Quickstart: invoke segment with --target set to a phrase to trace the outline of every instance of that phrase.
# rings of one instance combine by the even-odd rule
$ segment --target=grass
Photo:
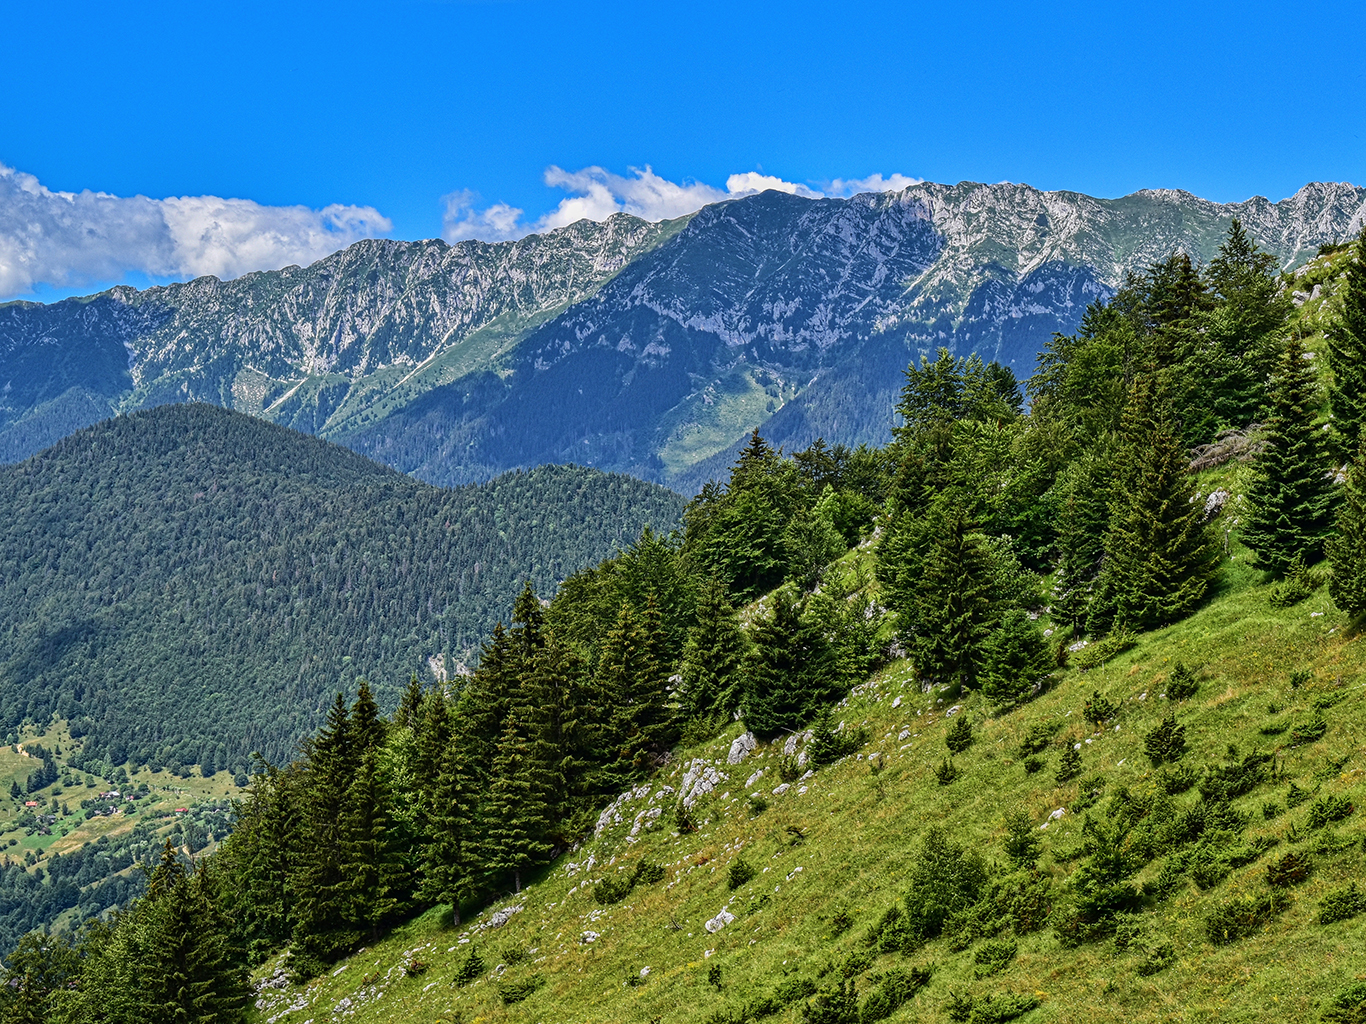
[[[1231,743],[1242,753],[1273,752],[1283,777],[1234,801],[1251,822],[1243,841],[1277,840],[1275,847],[1202,892],[1189,883],[1131,923],[1138,938],[1121,950],[1109,938],[1067,949],[1051,927],[1019,938],[1018,954],[991,976],[977,979],[974,947],[953,951],[941,938],[913,955],[881,955],[858,974],[858,991],[866,995],[879,972],[934,962],[932,981],[888,1020],[943,1020],[951,992],[1034,995],[1042,1005],[1022,1020],[1079,1022],[1312,1020],[1336,990],[1366,977],[1366,916],[1320,926],[1318,903],[1365,868],[1366,645],[1320,591],[1291,609],[1270,609],[1266,587],[1237,550],[1221,595],[1184,624],[1142,636],[1137,646],[1089,673],[1066,672],[1052,690],[1010,714],[996,714],[980,698],[921,693],[908,663],[894,663],[855,691],[838,711],[841,719],[867,728],[872,740],[858,753],[775,795],[782,744],[762,745],[739,766],[724,762],[740,726],[684,751],[599,835],[555,863],[520,896],[509,895],[471,924],[452,928],[447,908],[435,908],[303,988],[268,989],[260,1018],[297,1024],[330,1016],[339,1005],[356,1024],[387,1021],[703,1021],[771,993],[785,980],[832,981],[865,932],[905,891],[907,870],[931,824],[1004,866],[1005,815],[1018,807],[1038,824],[1079,797],[1082,783],[1102,775],[1109,793],[1155,786],[1155,775],[1143,753],[1143,737],[1171,708],[1161,689],[1177,659],[1197,668],[1199,692],[1175,708],[1190,747],[1185,762],[1198,767],[1227,760]],[[1265,894],[1267,864],[1290,849],[1312,852],[1314,868],[1306,881],[1289,889],[1290,906],[1247,939],[1215,946],[1205,933],[1206,914],[1239,893]],[[1305,789],[1355,800],[1357,813],[1298,842],[1311,802],[1264,819],[1262,803],[1284,800],[1290,779]],[[674,833],[671,808],[687,768],[698,759],[710,762],[729,777],[697,806],[698,832]],[[1046,830],[1040,868],[1063,887],[1079,852],[1081,817],[1067,812]],[[977,741],[955,760],[961,776],[949,786],[938,786],[932,769],[944,759],[948,709],[958,702],[972,716]],[[665,866],[663,882],[638,885],[620,904],[595,904],[592,882],[632,869],[643,858]],[[1309,719],[1330,700],[1328,734],[1306,747],[1288,747],[1288,733],[1263,734],[1268,721]],[[1031,725],[1058,723],[1046,770],[1027,774],[1017,747]],[[1114,722],[1096,734],[1080,715],[1085,698],[1097,689],[1121,705]],[[1062,741],[1083,744],[1083,777],[1060,787],[1053,776]],[[473,944],[487,965],[479,981],[457,988],[454,973]],[[758,870],[753,879],[730,891],[729,868],[740,856]],[[520,1002],[505,1004],[499,993],[538,978],[545,983]],[[658,826],[629,835],[638,812],[664,806]],[[1152,948],[1170,943],[1171,966],[1145,975]],[[804,999],[765,1020],[799,1022]],[[736,919],[713,935],[704,925],[724,909]],[[499,928],[487,928],[493,910],[522,906]],[[752,815],[748,792],[766,794],[768,808]],[[1324,834],[1339,836],[1337,851],[1314,852]],[[415,957],[430,966],[412,978],[402,968]],[[1294,670],[1310,670],[1312,681],[1292,688]],[[1136,876],[1151,885],[1161,859]],[[1174,798],[1183,807],[1199,799],[1194,790]],[[708,982],[712,966],[720,967],[720,988]]]

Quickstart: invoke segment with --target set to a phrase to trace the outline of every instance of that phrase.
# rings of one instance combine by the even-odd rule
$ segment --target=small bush
[[[1310,805],[1305,824],[1312,829],[1321,828],[1331,823],[1343,820],[1353,814],[1354,806],[1346,797],[1327,795],[1316,800]]]
[[[755,793],[749,797],[748,804],[749,813],[753,817],[757,816],[767,810],[769,806],[769,801],[763,794]]]
[[[803,1008],[802,1017],[804,1024],[857,1024],[859,1018],[857,998],[853,981],[843,981],[825,987],[818,991],[813,999]]]
[[[1291,851],[1266,866],[1267,883],[1274,888],[1284,888],[1298,884],[1308,877],[1312,864],[1310,858],[1306,855]]]
[[[909,970],[893,970],[877,978],[876,984],[869,992],[859,1010],[859,1024],[873,1024],[890,1016],[930,982],[932,968],[924,967]]]
[[[781,781],[790,783],[797,781],[803,773],[803,769],[796,755],[784,755],[778,760],[777,770]]]
[[[1188,791],[1195,785],[1199,776],[1195,768],[1188,765],[1165,765],[1159,773],[1158,783],[1168,795],[1177,795]]]
[[[1320,924],[1325,925],[1354,917],[1366,912],[1366,893],[1362,892],[1355,881],[1346,886],[1330,893],[1321,901],[1319,918]]]
[[[709,966],[707,978],[707,983],[720,993],[722,987],[722,970],[719,963],[714,962]]]
[[[1026,774],[1035,774],[1042,770],[1046,766],[1047,762],[1046,758],[1038,755],[1032,755],[1025,758],[1022,765]]]
[[[987,880],[987,869],[980,856],[948,840],[942,829],[932,826],[926,834],[917,857],[913,860],[910,871],[910,885],[905,901],[908,931],[917,938],[930,939],[939,935],[950,918],[965,911],[976,903]]]
[[[956,767],[951,758],[945,758],[943,762],[934,770],[937,782],[941,786],[949,785],[957,779],[959,775],[959,771]]]
[[[1166,693],[1167,699],[1173,701],[1182,701],[1190,699],[1198,690],[1198,683],[1193,672],[1181,662],[1177,661],[1167,682]]]
[[[1327,722],[1321,718],[1317,718],[1291,729],[1290,742],[1292,746],[1306,745],[1321,739],[1327,730]]]
[[[1050,745],[1060,723],[1039,723],[1030,727],[1019,747],[1019,753],[1021,757],[1041,753]]]
[[[508,966],[514,966],[523,962],[529,957],[525,948],[519,944],[515,943],[509,943],[503,947],[499,952],[499,956],[501,961]]]
[[[1081,649],[1072,655],[1072,665],[1083,671],[1098,667],[1119,654],[1135,646],[1137,642],[1137,636],[1126,630],[1118,630],[1108,636]]]
[[[696,818],[690,809],[680,800],[675,806],[675,826],[680,834],[689,834],[697,831],[698,826]]]
[[[634,881],[633,877],[624,873],[620,873],[615,876],[610,876],[605,878],[593,887],[592,894],[595,901],[601,905],[611,905],[622,902],[633,888]]]
[[[1293,780],[1289,785],[1286,798],[1286,807],[1292,809],[1307,801],[1311,797],[1312,793],[1308,791],[1301,789]]]
[[[968,1022],[968,1024],[1000,1024],[1017,1019],[1041,1005],[1039,999],[1031,995],[1010,994],[995,996],[973,997],[970,993],[962,995],[951,993],[950,1001],[945,1010],[951,1020]]]
[[[1136,968],[1138,975],[1147,977],[1163,971],[1175,962],[1176,956],[1173,945],[1169,942],[1164,942],[1148,948],[1144,951],[1144,957],[1138,964]]]
[[[1055,777],[1057,784],[1061,785],[1079,776],[1082,770],[1082,762],[1080,750],[1073,746],[1069,746],[1063,751]]]
[[[832,727],[832,712],[827,708],[812,729],[813,737],[807,749],[808,759],[815,768],[832,764],[844,757],[857,751],[867,743],[868,736],[866,730]]]
[[[969,719],[966,713],[960,713],[946,734],[945,743],[949,751],[953,754],[961,753],[970,747],[974,739]]]
[[[1154,767],[1179,760],[1185,751],[1185,728],[1177,723],[1173,715],[1169,714],[1162,722],[1145,736],[1144,745],[1145,753]]]
[[[539,973],[521,980],[503,980],[497,986],[498,995],[505,1005],[512,1005],[522,1002],[545,984],[545,980]]]
[[[1294,689],[1299,689],[1313,680],[1313,673],[1308,670],[1295,670],[1289,677],[1289,685]]]
[[[853,917],[846,907],[839,907],[830,920],[832,936],[838,936],[843,934],[851,928],[855,922]]]
[[[1114,702],[1103,696],[1096,690],[1084,702],[1083,713],[1084,719],[1097,729],[1106,722],[1112,720],[1118,712],[1118,705]]]
[[[1199,784],[1200,793],[1207,801],[1227,801],[1246,794],[1269,778],[1273,758],[1268,754],[1251,754],[1236,762],[1219,766],[1209,766]]]
[[[1005,821],[1007,833],[1003,843],[1007,854],[1015,868],[1024,868],[1034,865],[1042,849],[1042,841],[1036,828],[1029,817],[1025,812],[1017,810],[1008,814]]]
[[[783,1006],[791,1005],[809,997],[817,992],[817,987],[811,980],[797,976],[785,981],[778,986],[773,997]]]
[[[1284,578],[1271,586],[1268,599],[1272,608],[1288,608],[1311,595],[1320,586],[1322,581],[1306,567],[1301,555],[1297,554],[1288,567]]]
[[[426,972],[431,965],[426,962],[414,957],[409,959],[404,965],[404,974],[408,977],[416,977]]]
[[[757,873],[756,869],[742,858],[738,858],[730,864],[727,875],[727,888],[732,891],[744,885],[754,878]]]
[[[974,975],[980,979],[999,973],[1007,968],[1017,955],[1018,945],[1015,941],[987,941],[974,952]]]
[[[1213,908],[1206,916],[1205,929],[1210,940],[1217,945],[1226,945],[1253,934],[1263,927],[1288,906],[1288,898],[1279,892],[1274,891],[1266,893],[1242,895],[1230,897]]]
[[[1069,810],[1074,814],[1079,814],[1084,812],[1097,804],[1105,792],[1105,779],[1101,776],[1093,776],[1079,782],[1079,795],[1069,806]]]
[[[457,986],[463,987],[479,979],[485,971],[485,963],[476,949],[472,946],[468,953],[457,967],[454,980]]]
[[[1271,820],[1277,817],[1282,813],[1283,809],[1281,805],[1274,801],[1265,801],[1262,805],[1262,815],[1265,820]]]
[[[1324,1010],[1321,1019],[1326,1024],[1366,1024],[1366,983],[1357,983],[1338,991],[1332,998]]]

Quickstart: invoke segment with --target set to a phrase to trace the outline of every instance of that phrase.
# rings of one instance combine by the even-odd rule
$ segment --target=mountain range
[[[1201,262],[1212,257],[1234,216],[1287,270],[1361,229],[1366,190],[1342,183],[1311,183],[1288,199],[1219,204],[1176,190],[1150,190],[1111,200],[1014,184],[917,184],[902,191],[817,201],[772,191],[711,206],[687,217],[653,224],[624,214],[506,243],[364,240],[312,265],[138,290],[126,286],[51,304],[15,302],[0,306],[0,459],[17,462],[82,427],[118,413],[174,402],[208,401],[333,440],[426,481],[444,486],[483,480],[509,469],[563,461],[626,472],[689,492],[721,471],[751,428],[792,449],[819,438],[853,445],[886,440],[904,367],[941,347],[999,361],[1024,378],[1051,334],[1075,330],[1088,303],[1111,295],[1126,276],[1181,248]]]

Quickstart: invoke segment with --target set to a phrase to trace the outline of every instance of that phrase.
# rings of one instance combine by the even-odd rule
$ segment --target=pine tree
[[[1105,542],[1105,558],[1088,626],[1097,632],[1113,626],[1142,630],[1178,620],[1190,612],[1205,597],[1218,568],[1220,553],[1211,530],[1202,522],[1203,509],[1187,471],[1187,456],[1165,390],[1152,375],[1139,375],[1131,390],[1122,433],[1126,442],[1117,459],[1117,477]]]
[[[1354,616],[1366,612],[1366,434],[1362,434],[1357,454],[1349,468],[1341,505],[1337,515],[1335,536],[1327,542],[1327,551],[1332,569],[1328,590],[1338,607]]]
[[[340,823],[337,857],[340,883],[341,915],[350,931],[376,938],[380,927],[403,905],[400,898],[403,884],[399,858],[390,829],[390,794],[378,770],[378,752],[373,748],[363,752],[354,777],[348,789]]]
[[[1334,375],[1329,394],[1335,431],[1341,451],[1347,458],[1357,451],[1366,421],[1366,226],[1353,247],[1353,259],[1347,264],[1345,285],[1341,291],[1341,315],[1327,331],[1329,363]]]
[[[1288,341],[1272,387],[1271,401],[1272,415],[1266,431],[1266,448],[1257,461],[1258,474],[1247,494],[1249,509],[1242,531],[1242,540],[1253,550],[1261,567],[1280,576],[1298,555],[1308,564],[1322,557],[1323,542],[1331,529],[1334,493],[1321,433],[1315,426],[1316,388],[1312,364],[1305,360],[1303,345],[1298,339]]]
[[[984,540],[970,521],[965,499],[946,494],[930,517],[931,541],[918,590],[914,597],[915,634],[911,644],[911,656],[921,677],[970,687],[976,685],[983,658],[983,646],[995,623],[993,562]]]
[[[703,590],[698,604],[696,624],[689,631],[683,654],[681,669],[681,698],[684,716],[695,721],[726,722],[739,706],[741,695],[740,670],[745,651],[745,636],[739,625],[724,585],[712,578]]]
[[[1037,623],[1030,620],[1024,609],[1013,609],[1005,614],[997,627],[987,637],[982,646],[982,666],[979,678],[982,692],[988,699],[1003,704],[1026,699],[1036,685],[1056,666],[1047,641]]]
[[[743,714],[747,727],[759,735],[769,736],[804,725],[821,705],[833,699],[841,688],[832,667],[831,651],[820,622],[807,615],[806,604],[785,587],[774,594],[772,613],[759,619],[751,630],[751,645],[743,664]]]

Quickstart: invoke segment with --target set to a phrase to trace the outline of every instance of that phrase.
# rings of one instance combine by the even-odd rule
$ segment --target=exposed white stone
[[[716,916],[705,922],[704,927],[710,933],[715,933],[736,920],[735,915],[731,914],[727,909],[723,908]]]
[[[731,745],[727,757],[727,763],[733,765],[742,762],[758,745],[752,732],[746,732],[734,740]]]

